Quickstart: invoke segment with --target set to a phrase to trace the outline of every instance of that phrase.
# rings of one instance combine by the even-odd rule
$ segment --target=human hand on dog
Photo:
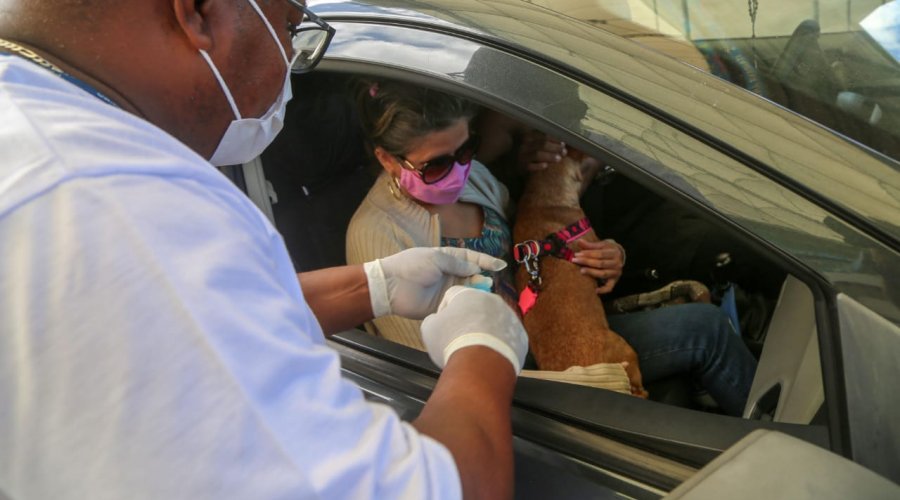
[[[520,173],[526,173],[545,169],[549,166],[557,163],[572,152],[563,141],[551,138],[536,130],[530,130],[523,135],[518,158],[518,168]],[[582,183],[579,192],[579,197],[583,194],[602,168],[602,163],[598,160],[577,151],[573,157],[581,162],[580,174]]]
[[[581,250],[575,252],[572,262],[581,265],[581,272],[598,280],[601,284],[596,290],[597,295],[611,292],[622,275],[625,262],[625,253],[623,247],[613,240],[609,239],[604,241],[592,242],[577,239],[576,243]]]
[[[545,169],[551,164],[558,163],[568,153],[564,142],[549,137],[542,132],[535,130],[531,130],[524,133],[518,155],[518,160],[519,170],[523,173]]]

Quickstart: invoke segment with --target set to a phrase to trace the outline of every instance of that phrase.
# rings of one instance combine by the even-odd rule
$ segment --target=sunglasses
[[[402,160],[402,166],[417,173],[425,184],[433,184],[438,182],[445,178],[451,171],[455,164],[465,165],[469,164],[472,160],[480,142],[478,136],[474,135],[470,135],[468,139],[452,154],[442,155],[422,163],[421,168],[416,168],[411,162],[401,155],[397,155],[398,159]]]

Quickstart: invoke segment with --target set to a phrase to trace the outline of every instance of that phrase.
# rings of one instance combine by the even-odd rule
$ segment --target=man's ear
[[[173,0],[173,8],[177,23],[185,35],[188,41],[194,48],[209,51],[213,44],[211,29],[207,18],[210,8],[211,0]]]

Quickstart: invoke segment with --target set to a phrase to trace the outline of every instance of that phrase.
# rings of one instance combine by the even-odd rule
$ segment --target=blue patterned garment
[[[481,252],[502,259],[508,263],[508,267],[499,273],[484,272],[484,275],[494,279],[493,291],[501,295],[508,302],[516,303],[517,294],[513,285],[512,272],[515,268],[514,262],[511,261],[512,240],[510,227],[500,214],[488,207],[482,207],[484,215],[484,224],[480,236],[471,238],[451,238],[441,237],[441,246],[449,246],[463,248]]]

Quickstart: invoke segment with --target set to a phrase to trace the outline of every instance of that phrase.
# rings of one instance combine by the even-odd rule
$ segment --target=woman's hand
[[[523,173],[545,169],[548,165],[558,163],[567,153],[566,146],[564,142],[549,137],[545,134],[536,130],[531,130],[524,133],[518,155],[518,164],[520,172]]]
[[[580,250],[575,253],[572,262],[581,265],[581,273],[600,280],[601,285],[596,289],[596,293],[603,294],[610,292],[621,277],[625,261],[625,253],[624,248],[613,240],[606,240],[595,242],[589,242],[582,240],[577,240],[577,244]]]
[[[549,137],[545,134],[536,130],[532,130],[524,133],[518,156],[518,172],[524,174],[534,171],[542,170],[561,161],[569,152],[565,143],[559,140]],[[580,173],[582,181],[579,191],[579,197],[583,194],[602,167],[601,162],[595,158],[577,153],[576,158],[580,158]]]

